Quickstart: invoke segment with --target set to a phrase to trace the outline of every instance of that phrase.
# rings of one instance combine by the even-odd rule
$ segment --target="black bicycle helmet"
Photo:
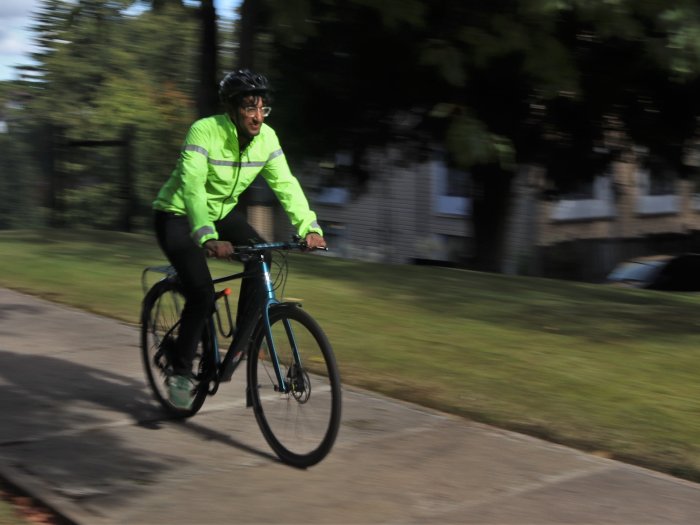
[[[251,94],[266,95],[270,88],[267,78],[263,75],[255,73],[247,69],[240,69],[227,74],[220,83],[219,88],[219,96],[221,101],[225,104],[231,103],[237,96]]]

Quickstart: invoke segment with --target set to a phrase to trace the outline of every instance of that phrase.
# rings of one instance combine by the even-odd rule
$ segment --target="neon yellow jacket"
[[[237,129],[226,113],[197,120],[191,127],[185,139],[178,163],[168,180],[161,189],[153,205],[154,209],[187,216],[190,221],[192,237],[198,245],[218,237],[214,222],[224,217],[236,206],[240,195],[260,173],[279,200],[299,235],[303,237],[311,232],[323,234],[297,179],[292,175],[274,130],[265,124],[261,125],[261,130],[244,151],[240,153]]]

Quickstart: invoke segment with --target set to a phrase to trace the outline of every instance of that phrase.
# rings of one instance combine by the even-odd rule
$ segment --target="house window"
[[[680,212],[680,204],[678,195],[675,194],[676,176],[672,170],[653,164],[648,167],[637,169],[637,182],[639,191],[639,195],[636,204],[636,212],[643,215],[674,214]]]
[[[637,172],[637,177],[640,193],[643,195],[671,195],[676,193],[676,186],[677,175],[675,171],[664,162],[658,159],[649,159]]]
[[[552,207],[551,219],[557,221],[569,221],[590,220],[613,217],[615,216],[615,206],[613,194],[611,176],[597,176],[590,184],[590,192],[585,185],[579,185],[577,191],[564,194]]]
[[[469,197],[471,190],[471,178],[468,172],[457,168],[443,152],[435,156],[431,163],[431,175],[433,190],[433,212],[440,214],[467,216],[471,214],[471,201]]]
[[[573,180],[568,186],[563,188],[560,194],[562,200],[581,200],[596,199],[595,195],[594,180]]]
[[[321,177],[321,186],[314,200],[316,203],[330,205],[340,205],[347,204],[350,200],[350,191],[347,187],[351,180],[352,172],[351,168],[353,160],[352,155],[348,152],[338,152],[333,162],[320,163]]]
[[[450,166],[448,166],[447,181],[446,195],[453,197],[464,197],[468,195],[470,189],[469,180],[469,176],[467,172]]]
[[[649,185],[649,195],[669,195],[675,193],[675,177],[661,176],[662,177],[655,176],[650,179]]]
[[[698,211],[700,210],[700,177],[698,177],[697,172],[691,177],[691,182],[692,186],[691,191],[691,206],[693,210]]]
[[[314,199],[315,203],[329,205],[340,205],[347,204],[350,200],[350,193],[347,188],[339,187],[326,187],[321,189]]]

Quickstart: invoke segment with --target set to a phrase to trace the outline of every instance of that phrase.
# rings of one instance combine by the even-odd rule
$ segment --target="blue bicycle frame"
[[[251,253],[257,260],[258,268],[229,276],[219,278],[212,280],[215,284],[246,277],[258,277],[264,281],[264,295],[259,302],[260,306],[256,310],[260,312],[269,353],[277,383],[277,391],[284,393],[289,393],[289,386],[283,377],[275,346],[270,323],[270,310],[276,305],[284,304],[277,299],[271,278],[270,266],[261,251],[271,249],[279,249],[289,247],[289,243],[271,243],[267,244],[258,244],[242,253]],[[249,321],[242,331],[236,335],[222,363],[217,338],[213,337],[212,343],[215,354],[215,361],[220,372],[219,381],[229,381],[241,360],[233,360],[241,351],[245,351],[245,346],[250,340],[257,325],[258,315],[248,317]],[[292,353],[295,365],[301,369],[301,361],[293,331],[289,320],[285,319],[283,321],[286,333],[292,347]],[[210,321],[210,334],[217,334],[213,315]],[[217,299],[226,294],[218,292]]]

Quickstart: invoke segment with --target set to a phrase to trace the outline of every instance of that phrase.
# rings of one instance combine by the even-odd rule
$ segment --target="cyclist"
[[[291,173],[275,132],[263,121],[270,113],[269,83],[265,76],[243,69],[227,74],[219,84],[219,96],[226,112],[195,121],[188,131],[176,167],[154,201],[156,235],[160,247],[178,273],[185,299],[178,339],[166,350],[170,356],[174,374],[168,381],[170,401],[179,408],[188,408],[192,399],[192,365],[197,346],[207,319],[213,312],[215,290],[205,257],[227,258],[233,254],[233,245],[265,242],[236,207],[241,193],[261,174],[279,200],[299,235],[307,242],[309,249],[326,247],[323,233],[298,181]],[[257,294],[255,281],[242,279],[236,324],[241,327],[246,313]]]

